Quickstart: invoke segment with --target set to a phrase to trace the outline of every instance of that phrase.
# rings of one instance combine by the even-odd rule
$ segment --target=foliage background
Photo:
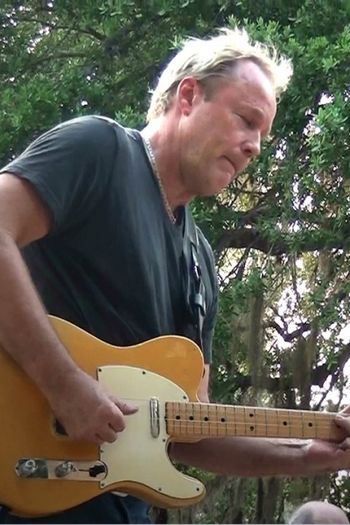
[[[262,155],[239,181],[222,195],[194,202],[193,211],[214,247],[220,276],[221,300],[216,336],[211,389],[213,398],[219,402],[321,410],[325,408],[336,410],[345,402],[348,381],[345,366],[350,356],[349,334],[343,329],[350,324],[349,295],[350,224],[349,195],[350,174],[349,133],[350,0],[231,0],[44,0],[12,1],[2,0],[0,8],[0,126],[0,159],[2,164],[21,152],[32,139],[52,125],[77,115],[92,113],[110,116],[129,126],[142,127],[149,98],[148,91],[184,36],[203,36],[224,25],[244,25],[254,38],[273,45],[293,59],[295,73],[289,89],[282,97],[272,135],[265,145]],[[225,479],[200,473],[209,488],[205,503],[190,509],[160,515],[172,522],[284,523],[296,503],[312,498],[327,499],[350,511],[350,484],[346,474],[301,480],[259,479]]]

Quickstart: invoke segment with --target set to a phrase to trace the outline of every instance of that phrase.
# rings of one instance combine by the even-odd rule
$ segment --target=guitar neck
[[[338,442],[345,438],[344,431],[335,425],[335,415],[334,413],[278,409],[196,403],[166,402],[166,410],[167,432],[175,441],[191,441],[209,437],[260,437],[283,438],[318,439]]]

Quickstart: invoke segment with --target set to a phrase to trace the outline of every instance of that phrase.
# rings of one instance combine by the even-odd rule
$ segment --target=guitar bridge
[[[160,419],[159,404],[159,399],[156,397],[151,397],[150,402],[150,426],[151,434],[153,438],[158,438],[160,433],[160,424],[159,417]]]
[[[68,460],[49,460],[41,458],[20,458],[15,465],[15,470],[18,477],[26,479],[42,479],[55,480],[59,479],[64,480],[99,481],[104,479],[107,474],[107,467],[103,462],[99,461],[92,462]]]

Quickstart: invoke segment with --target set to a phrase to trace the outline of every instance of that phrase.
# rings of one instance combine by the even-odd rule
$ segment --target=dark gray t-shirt
[[[24,249],[23,253],[35,283],[48,312],[69,320],[105,341],[118,345],[131,345],[160,335],[173,334],[193,336],[184,294],[181,259],[183,244],[184,218],[177,224],[172,224],[166,213],[163,202],[139,133],[122,127],[112,120],[92,116],[78,118],[55,127],[34,141],[18,158],[2,169],[30,181],[48,208],[52,217],[52,229],[48,235]],[[216,277],[212,252],[203,235],[199,231],[199,259],[204,279],[207,313],[204,323],[203,340],[205,361],[210,362],[212,336],[217,300]]]

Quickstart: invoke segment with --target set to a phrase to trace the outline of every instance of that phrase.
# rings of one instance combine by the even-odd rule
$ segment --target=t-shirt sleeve
[[[113,164],[117,150],[117,138],[115,130],[109,121],[98,117],[81,117],[61,124],[40,136],[17,158],[1,169],[1,173],[8,172],[16,175],[30,182],[38,193],[43,202],[48,208],[52,218],[52,227],[50,233],[61,231],[73,226],[83,220],[92,211],[94,206],[105,192],[112,173]]]

